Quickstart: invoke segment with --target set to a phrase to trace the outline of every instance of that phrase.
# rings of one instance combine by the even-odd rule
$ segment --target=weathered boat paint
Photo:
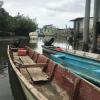
[[[99,78],[100,74],[100,61],[92,60],[94,59],[85,58],[78,56],[76,56],[71,54],[65,53],[67,54],[61,53],[56,53],[55,55],[51,55],[51,59],[52,59],[57,62],[64,65],[65,67],[71,70],[77,74],[94,82],[100,84],[100,76]]]
[[[57,65],[52,81],[49,82],[53,85],[51,86],[59,91],[57,92],[63,97],[59,100],[63,99],[61,100],[93,100],[97,99],[95,100],[100,100],[100,88],[98,87],[97,87],[84,79],[73,73],[66,69],[62,66],[61,65]],[[53,99],[51,94],[53,93],[50,93],[51,97],[49,98],[47,98],[47,97],[43,95],[43,92],[47,92],[46,89],[44,87],[42,92],[39,91],[38,90],[34,85],[30,84],[28,80],[26,80],[26,79],[19,71],[14,64],[10,56],[9,51],[9,46],[8,49],[8,56],[11,66],[19,80],[25,94],[26,94],[27,100],[34,100],[34,98],[38,99],[39,100],[46,100],[50,99],[51,100],[51,98]],[[51,72],[51,68],[49,66],[48,68],[48,72]]]
[[[26,80],[24,76],[20,73],[14,64],[11,58],[9,50],[10,49],[8,45],[8,47],[7,52],[9,61],[11,65],[11,66],[16,74],[19,80],[24,92],[26,96],[27,100],[34,100],[35,97],[37,100],[49,100],[44,96],[38,91],[37,90],[34,86],[29,83],[30,82]]]
[[[48,56],[49,57],[59,63],[65,66],[70,70],[82,76],[83,77],[88,79],[92,81],[97,84],[99,83],[100,85],[100,81],[98,80],[100,80],[99,75],[98,77],[100,70],[99,72],[100,62],[100,55],[98,54],[92,53],[81,51],[75,50],[71,50],[67,49],[66,51],[60,51],[60,52],[55,50],[53,46],[50,47],[46,46],[42,46],[44,53],[46,53]],[[80,64],[80,59],[84,59],[85,61],[86,62],[82,63],[82,60]],[[72,59],[74,58],[70,59],[72,58],[67,55],[69,55],[77,58]],[[92,61],[92,65],[91,63],[90,61]],[[79,59],[79,60],[77,59],[78,57]],[[52,54],[54,55],[49,55]],[[94,63],[97,62],[96,64]]]

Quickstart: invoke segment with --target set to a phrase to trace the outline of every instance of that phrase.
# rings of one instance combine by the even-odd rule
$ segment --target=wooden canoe
[[[18,79],[26,96],[27,100],[96,100],[100,100],[100,88],[83,79],[69,71],[70,70],[64,69],[65,68],[61,65],[56,63],[43,55],[40,54],[32,50],[31,48],[27,47],[25,49],[27,52],[27,54],[23,56],[20,56],[17,49],[10,48],[8,45],[8,51],[7,49],[8,57],[11,69],[14,71]]]

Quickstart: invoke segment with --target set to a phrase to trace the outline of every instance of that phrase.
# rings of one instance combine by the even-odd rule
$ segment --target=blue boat
[[[86,54],[84,55],[86,55],[84,58],[83,56],[75,55],[75,53],[73,54],[66,52],[68,53],[62,53],[64,52],[60,53],[58,52],[55,54],[51,54],[50,58],[57,62],[58,63],[59,63],[65,66],[65,68],[66,68],[83,77],[97,84],[100,84],[100,59],[98,60],[96,59],[92,59],[93,56],[94,58],[94,56],[98,58],[99,56],[100,58],[100,55],[90,53],[91,57],[90,58],[86,57],[87,55],[89,54],[85,52]]]

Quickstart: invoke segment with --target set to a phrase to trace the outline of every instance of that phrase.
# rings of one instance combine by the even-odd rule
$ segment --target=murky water
[[[8,66],[7,68],[8,63],[6,51],[7,45],[9,43],[2,43],[4,42],[0,43],[0,100],[14,100],[14,98],[13,98],[10,86],[9,81],[8,70]]]
[[[18,82],[17,78],[16,77],[16,76],[13,71],[8,74],[9,73],[7,72],[11,70],[8,70],[8,64],[7,53],[6,54],[7,50],[6,52],[7,49],[7,45],[11,43],[6,42],[2,42],[1,44],[0,42],[0,100],[25,100],[25,98],[19,83]],[[38,52],[42,53],[42,49],[41,45],[43,45],[43,38],[39,38],[38,41],[38,43],[36,45],[32,44],[30,44],[28,43],[29,46]],[[67,46],[68,46],[65,38],[61,38],[59,39],[57,38],[54,44],[54,45],[59,46],[63,48],[67,48]],[[48,37],[47,38],[48,40]]]

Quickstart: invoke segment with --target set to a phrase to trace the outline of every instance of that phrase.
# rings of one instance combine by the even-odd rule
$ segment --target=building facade
[[[64,28],[62,29],[54,27],[56,26],[50,25],[45,25],[44,27],[43,25],[42,32],[45,36],[53,36],[62,37],[66,37],[70,35],[71,35],[71,34],[73,30],[74,29],[68,28]]]
[[[65,28],[63,29],[57,29],[57,36],[61,37],[59,36],[63,37],[67,37],[73,34],[72,31],[73,33],[73,29],[69,28]]]
[[[73,21],[74,25],[74,31],[80,35],[83,35],[84,22],[84,18],[83,17],[79,17],[81,18],[77,18],[70,21]],[[93,17],[90,17],[90,22],[89,29],[89,33],[92,34],[93,30]]]
[[[46,36],[51,36],[56,34],[57,30],[57,28],[51,24],[52,25],[44,25],[42,29],[43,34]]]

